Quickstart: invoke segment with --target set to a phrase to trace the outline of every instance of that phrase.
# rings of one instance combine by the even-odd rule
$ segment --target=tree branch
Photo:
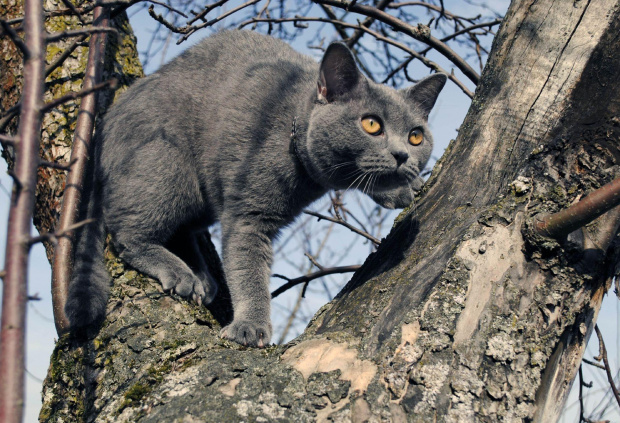
[[[24,55],[25,58],[27,58],[29,54],[29,49],[19,36],[9,24],[6,20],[0,19],[0,25],[5,33],[18,48]]]
[[[5,268],[0,336],[0,420],[4,423],[17,423],[22,422],[24,403],[25,335],[28,271],[30,226],[34,209],[39,146],[41,131],[41,107],[44,90],[45,50],[42,2],[38,0],[24,0],[24,26],[26,37],[26,54],[24,59],[21,115],[18,132],[20,141],[17,146],[14,180],[20,181],[18,185],[14,187],[10,204],[5,255]]]
[[[42,107],[42,112],[47,112],[52,109],[66,102],[80,98],[84,97],[109,86],[111,89],[115,89],[119,82],[113,78],[109,80],[95,85],[89,88],[85,89],[78,92],[71,92],[61,97],[47,103]]]
[[[98,33],[110,32],[113,33],[119,33],[115,28],[103,27],[96,27],[94,26],[89,28],[77,30],[65,31],[48,35],[47,40],[48,43],[59,41],[68,38],[85,36]]]
[[[345,9],[367,16],[372,17],[391,26],[396,30],[412,37],[432,47],[447,58],[469,78],[474,84],[478,84],[480,77],[469,64],[449,47],[441,41],[431,35],[429,26],[419,24],[415,27],[383,11],[379,10],[374,7],[349,3],[349,2],[338,0],[311,0],[315,3],[320,4],[326,4]]]
[[[320,220],[327,220],[341,225],[362,236],[366,238],[372,242],[378,247],[382,242],[368,233],[354,226],[343,220],[338,218],[334,218],[327,216],[308,210],[304,210],[304,213],[316,217]]]
[[[50,241],[56,245],[59,239],[59,238],[71,236],[72,231],[88,224],[95,222],[95,219],[86,219],[82,221],[74,224],[59,231],[53,232],[43,233],[38,236],[30,238],[29,243],[31,245],[42,242],[46,241]]]
[[[607,352],[603,339],[602,335],[597,325],[593,328],[595,329],[599,342],[600,351],[598,356],[602,358],[604,364],[607,377],[609,383],[615,398],[620,407],[620,394],[615,384],[608,361]]]
[[[559,212],[542,217],[535,217],[534,229],[541,235],[553,238],[561,238],[566,236],[570,233],[594,220],[604,213],[610,210],[620,204],[620,177],[613,181],[594,191],[578,202]]]
[[[271,299],[275,298],[292,287],[303,283],[307,283],[315,279],[332,274],[354,272],[359,269],[362,265],[353,265],[349,266],[344,266],[328,268],[306,275],[291,279],[279,274],[271,275],[275,277],[289,281],[288,282],[275,290],[271,294]]]

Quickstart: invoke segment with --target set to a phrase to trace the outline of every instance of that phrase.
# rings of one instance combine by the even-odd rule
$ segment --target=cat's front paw
[[[270,342],[272,331],[270,322],[234,321],[232,323],[222,329],[220,333],[221,337],[234,341],[242,345],[262,348],[269,344]]]
[[[213,301],[218,291],[218,285],[212,277],[209,272],[203,272],[198,275],[199,281],[194,282],[193,290],[191,296],[194,301],[199,305],[203,305],[207,306]]]

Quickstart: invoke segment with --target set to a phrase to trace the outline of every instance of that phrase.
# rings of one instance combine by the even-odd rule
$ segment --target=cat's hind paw
[[[233,321],[232,323],[222,329],[220,333],[221,337],[231,340],[245,346],[249,346],[262,348],[266,346],[270,343],[272,330],[269,322],[265,323],[246,321]]]

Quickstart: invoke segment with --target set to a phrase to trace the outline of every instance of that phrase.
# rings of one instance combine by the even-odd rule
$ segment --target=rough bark
[[[618,176],[620,116],[620,3],[611,0],[570,2],[522,0],[513,2],[498,35],[472,105],[458,136],[445,153],[415,207],[402,213],[391,233],[334,301],[320,310],[303,335],[289,344],[257,350],[229,343],[218,336],[222,312],[211,313],[161,291],[159,284],[126,268],[110,251],[106,258],[115,282],[107,320],[97,335],[86,341],[60,339],[45,384],[41,421],[239,421],[540,421],[556,421],[567,395],[617,259],[616,240],[619,213],[615,209],[562,241],[537,238],[529,229],[535,215],[557,211]]]

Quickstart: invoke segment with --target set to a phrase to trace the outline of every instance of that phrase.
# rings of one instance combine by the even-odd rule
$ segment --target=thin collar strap
[[[297,120],[298,118],[299,117],[295,116],[292,123],[290,138],[290,147],[294,155],[296,156],[297,160],[301,162],[301,160],[298,148],[298,134],[299,128],[297,124]]]

